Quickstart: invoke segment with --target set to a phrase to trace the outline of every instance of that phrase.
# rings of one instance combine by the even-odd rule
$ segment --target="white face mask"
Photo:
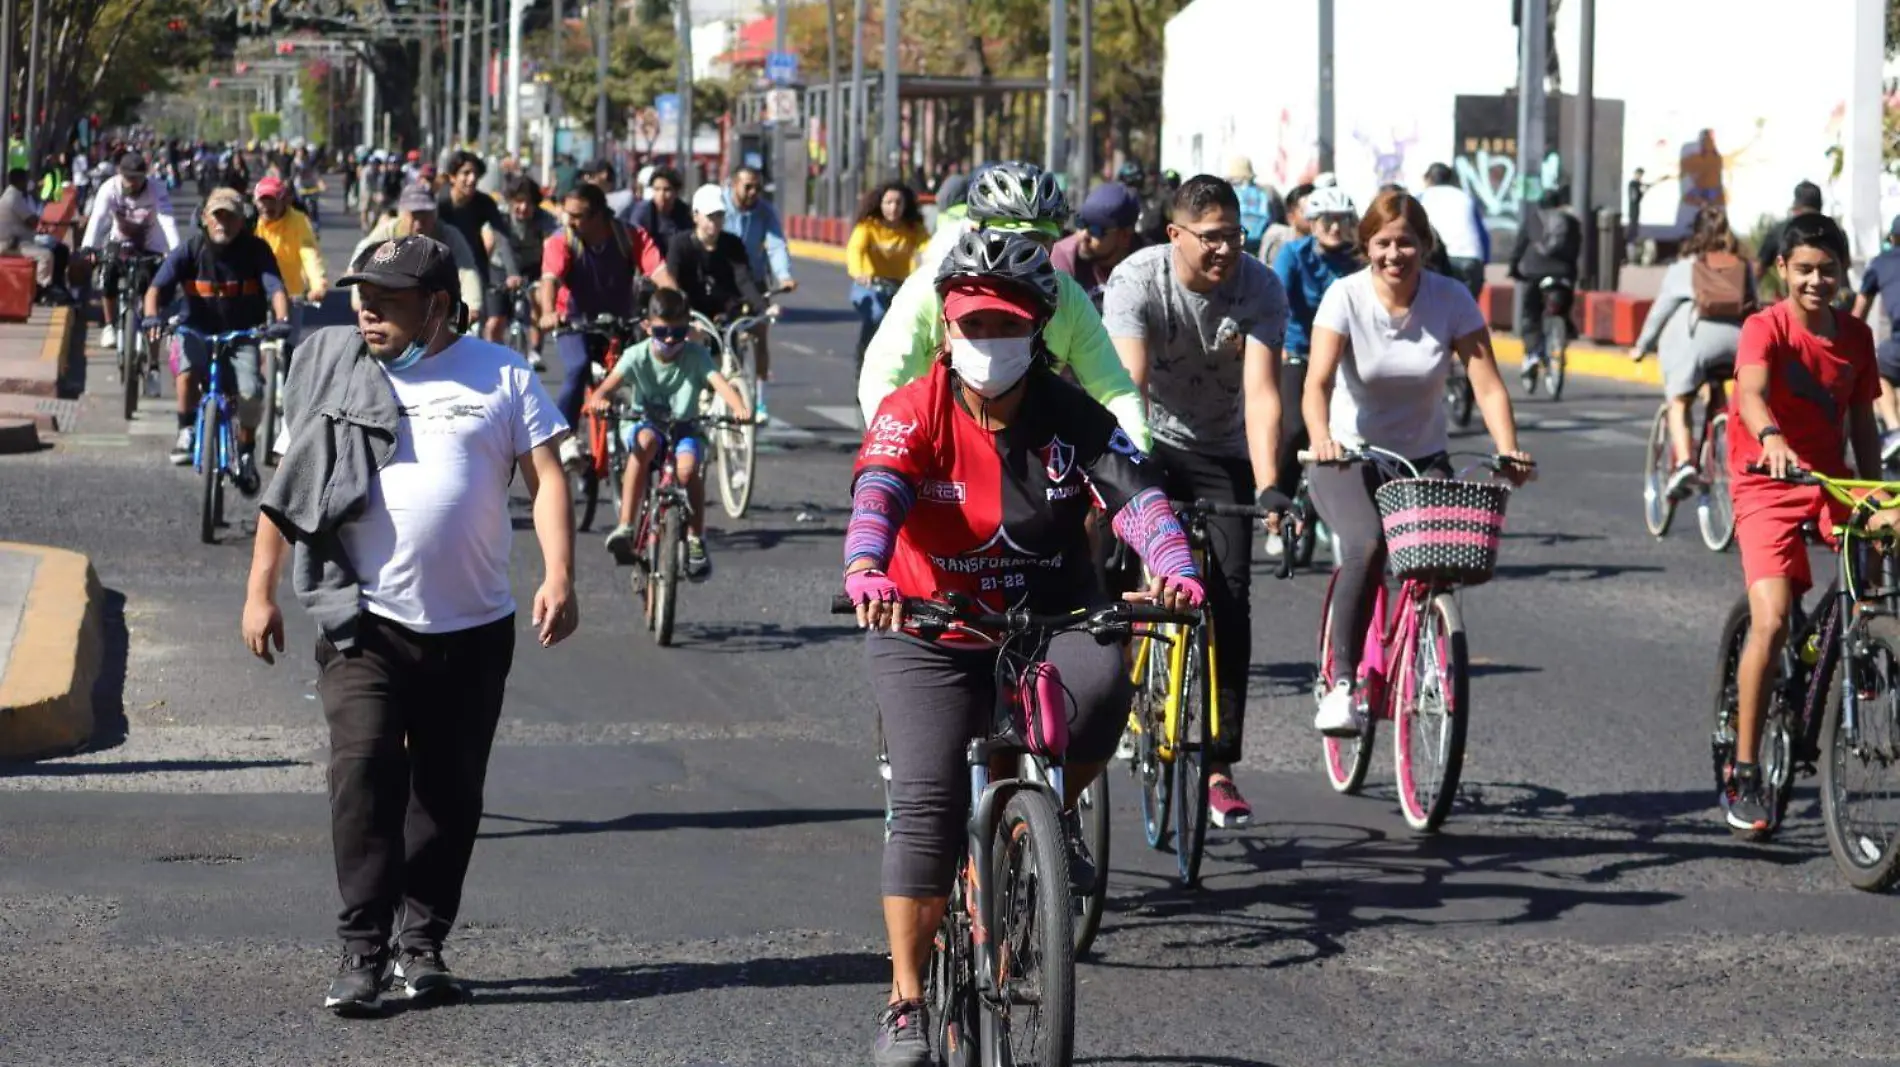
[[[1019,337],[983,339],[950,338],[951,365],[963,382],[985,398],[994,399],[1015,386],[1027,373],[1033,358],[1032,337]]]

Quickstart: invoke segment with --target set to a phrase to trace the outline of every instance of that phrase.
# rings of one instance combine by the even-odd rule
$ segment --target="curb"
[[[63,754],[79,748],[91,738],[93,726],[92,690],[103,659],[102,588],[88,557],[75,552],[43,546],[0,542],[0,549],[38,556],[9,661],[0,665],[0,759],[23,760]]]
[[[787,244],[789,253],[796,258],[818,261],[842,267],[846,261],[845,249],[841,247],[804,240],[788,239]]]

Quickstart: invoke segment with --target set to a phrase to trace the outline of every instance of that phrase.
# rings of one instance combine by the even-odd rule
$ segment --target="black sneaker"
[[[381,993],[388,977],[389,958],[386,952],[367,956],[346,953],[341,960],[337,975],[331,984],[325,998],[324,1006],[345,1017],[377,1015],[382,1009]]]
[[[233,482],[245,497],[255,497],[259,491],[260,479],[253,454],[245,451],[239,458],[238,471]]]
[[[1079,815],[1074,809],[1063,813],[1062,822],[1069,860],[1069,878],[1072,896],[1086,896],[1093,891],[1097,875],[1096,867],[1085,840]]]
[[[1737,764],[1731,768],[1728,785],[1721,797],[1727,825],[1734,830],[1751,833],[1765,832],[1770,828],[1771,813],[1765,800],[1758,765]]]
[[[712,567],[703,539],[689,537],[686,542],[685,561],[685,573],[689,580],[700,582],[706,580],[710,575]]]
[[[924,1003],[918,999],[890,1004],[879,1016],[877,1033],[873,1048],[874,1067],[931,1067],[935,1064],[927,1034],[927,1018]]]
[[[409,999],[413,1001],[434,1001],[441,1002],[457,999],[464,989],[445,963],[439,950],[403,949],[394,964],[394,976],[402,985]]]

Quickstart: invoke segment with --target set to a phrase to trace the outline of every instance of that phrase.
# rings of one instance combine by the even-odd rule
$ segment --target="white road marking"
[[[860,411],[856,406],[839,405],[837,406],[809,406],[808,411],[829,421],[852,431],[861,431],[863,427]]]

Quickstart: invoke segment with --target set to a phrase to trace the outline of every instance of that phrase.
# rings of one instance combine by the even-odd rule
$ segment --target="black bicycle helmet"
[[[959,279],[982,279],[1011,284],[1030,294],[1047,314],[1053,314],[1058,302],[1057,276],[1047,252],[1041,243],[1030,237],[1010,232],[975,230],[963,235],[940,264],[935,280],[936,290],[940,297]]]
[[[1068,217],[1069,211],[1065,197],[1053,176],[1034,164],[1023,162],[1001,162],[984,167],[973,176],[968,193],[968,217],[979,223],[993,222],[1048,223],[1059,224]]]
[[[1123,163],[1118,169],[1116,177],[1119,182],[1126,185],[1139,186],[1145,182],[1145,172],[1141,164],[1132,160]]]

